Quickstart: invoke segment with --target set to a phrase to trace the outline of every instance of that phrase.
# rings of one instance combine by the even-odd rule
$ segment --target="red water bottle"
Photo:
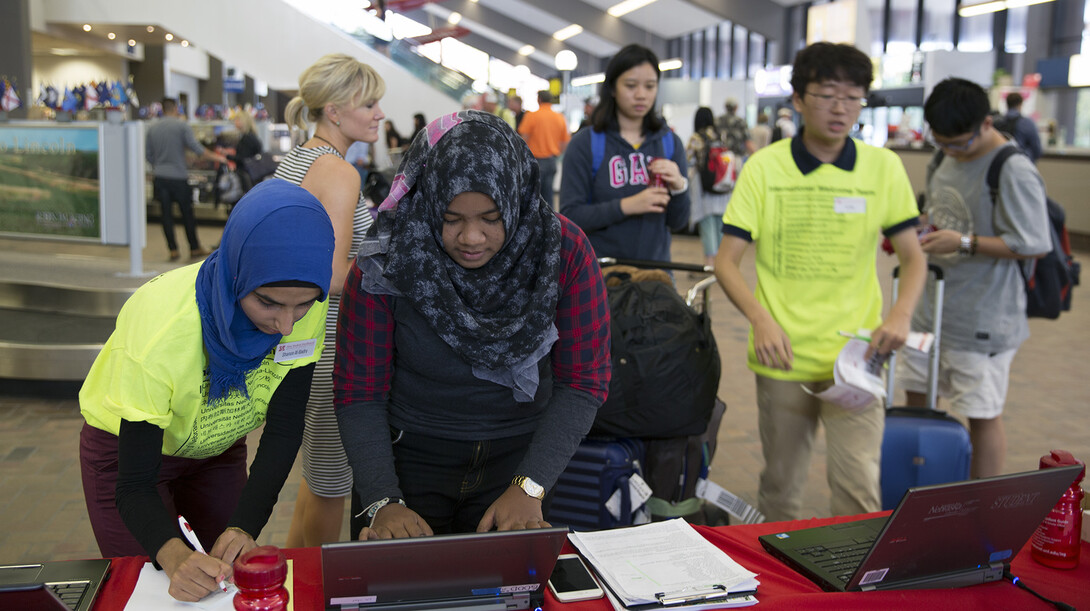
[[[275,546],[259,546],[245,553],[236,559],[233,566],[235,584],[239,590],[234,599],[233,603],[235,611],[281,611],[286,610],[290,595],[284,585],[287,574],[287,565],[285,555]]]
[[[1085,474],[1085,465],[1075,480],[1040,525],[1032,538],[1032,557],[1038,562],[1047,566],[1063,569],[1071,569],[1078,566],[1081,545],[1082,513],[1081,509],[1084,493],[1079,485]],[[1054,450],[1048,455],[1042,456],[1039,464],[1041,469],[1080,464],[1085,464],[1074,458],[1069,451]]]
[[[665,188],[666,184],[664,178],[659,174],[651,172],[649,165],[660,158],[652,157],[647,159],[648,167],[648,172],[649,172],[651,181],[650,186],[657,187],[661,187]]]

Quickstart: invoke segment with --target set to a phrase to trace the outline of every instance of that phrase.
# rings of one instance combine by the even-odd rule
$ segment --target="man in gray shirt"
[[[199,143],[183,117],[179,114],[177,101],[166,97],[162,100],[163,116],[148,127],[146,135],[146,158],[152,167],[154,196],[161,204],[161,219],[172,262],[180,258],[175,237],[173,219],[173,203],[178,202],[190,248],[190,257],[195,259],[208,255],[209,251],[200,246],[197,234],[191,191],[188,184],[188,169],[186,161],[186,148],[203,158],[225,164],[229,161],[224,156],[206,149]]]
[[[948,78],[937,85],[924,104],[925,118],[930,127],[932,143],[944,153],[928,182],[927,219],[937,229],[920,237],[922,247],[932,262],[943,267],[946,282],[939,367],[939,394],[947,398],[950,410],[968,419],[973,450],[971,474],[975,479],[1002,473],[1006,436],[1000,419],[1008,387],[1010,365],[1018,348],[1029,335],[1024,284],[1019,261],[1044,256],[1051,248],[1044,184],[1033,163],[1023,154],[1012,155],[1004,164],[999,175],[998,193],[994,201],[985,180],[991,163],[1001,147],[1016,146],[993,126],[987,94],[981,87],[964,79]],[[923,406],[927,355],[905,350],[903,378],[910,405]],[[914,331],[932,330],[931,299],[920,299],[912,323]]]

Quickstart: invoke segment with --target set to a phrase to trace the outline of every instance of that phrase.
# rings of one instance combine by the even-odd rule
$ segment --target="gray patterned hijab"
[[[436,118],[414,138],[391,185],[389,197],[379,206],[377,220],[368,232],[356,258],[363,275],[361,288],[369,293],[403,296],[457,354],[473,367],[474,376],[512,388],[516,401],[532,401],[538,387],[538,364],[559,337],[554,323],[559,296],[561,229],[559,220],[539,193],[539,167],[525,143],[504,121],[486,112],[464,111]],[[501,212],[505,234],[505,245],[480,269],[466,269],[451,259],[442,246],[442,215],[455,196],[465,192],[479,192],[491,197]]]

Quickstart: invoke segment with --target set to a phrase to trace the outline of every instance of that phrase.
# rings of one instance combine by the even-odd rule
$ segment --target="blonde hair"
[[[385,83],[379,74],[370,66],[346,54],[337,53],[325,55],[304,71],[299,79],[299,94],[291,99],[285,109],[285,119],[289,126],[307,130],[307,121],[318,122],[327,104],[343,105],[350,104],[357,106],[376,101],[385,93]]]
[[[244,134],[256,132],[256,124],[253,116],[248,108],[240,108],[235,111],[232,118],[240,123],[240,133]]]

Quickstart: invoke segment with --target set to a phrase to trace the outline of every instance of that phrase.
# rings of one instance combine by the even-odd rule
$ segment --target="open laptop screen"
[[[321,546],[324,597],[327,608],[356,605],[363,609],[405,602],[482,599],[529,594],[532,599],[543,600],[545,586],[567,534],[567,528],[545,529],[433,536],[416,538],[334,543]]]

